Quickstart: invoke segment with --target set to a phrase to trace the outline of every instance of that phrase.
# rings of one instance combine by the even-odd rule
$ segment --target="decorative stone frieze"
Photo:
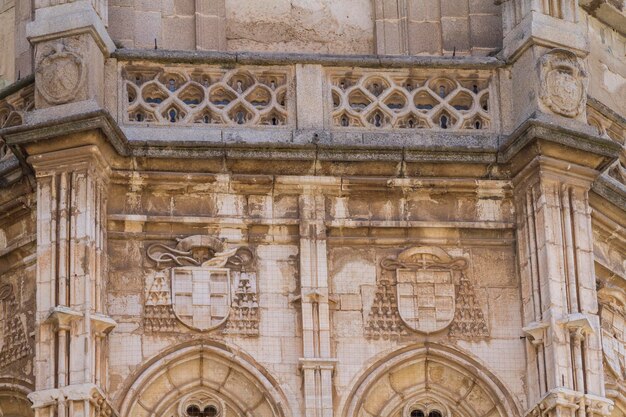
[[[583,62],[572,52],[562,49],[553,49],[542,56],[538,63],[540,74],[540,97],[544,105],[553,112],[560,115],[573,118],[584,113],[587,99],[587,86],[588,82],[587,75]]]
[[[457,302],[454,319],[451,324],[449,331],[450,337],[467,338],[475,338],[488,337],[490,334],[486,319],[481,305],[476,296],[473,285],[469,279],[465,274],[461,274],[456,294]]]
[[[177,66],[165,67],[129,65],[123,68],[123,98],[124,120],[130,123],[145,123],[187,125],[256,126],[283,126],[291,124],[292,120],[289,113],[291,72],[284,68],[260,68],[250,67],[231,69],[210,66],[190,67]]]
[[[23,315],[19,314],[19,310],[11,284],[5,284],[0,287],[0,322],[2,333],[0,338],[2,345],[0,349],[0,369],[4,368],[13,363],[21,359],[29,357],[33,351],[27,338],[27,330]]]
[[[482,130],[493,130],[495,122],[492,106],[491,73],[453,73],[411,70],[397,71],[333,70],[328,73],[332,106],[332,126],[339,128],[413,129]]]
[[[194,235],[179,240],[174,248],[158,243],[150,245],[147,250],[147,255],[160,270],[156,273],[148,289],[144,309],[144,325],[147,331],[165,332],[180,331],[182,325],[193,331],[205,332],[221,328],[224,333],[257,336],[259,329],[259,310],[256,283],[256,274],[253,270],[254,257],[250,249],[243,247],[228,247],[222,240],[208,236]]]
[[[437,247],[414,247],[403,251],[396,257],[386,257],[381,262],[381,269],[388,271],[394,271],[395,286],[388,277],[382,277],[379,282],[365,332],[369,338],[395,338],[407,334],[407,329],[427,334],[441,331],[449,327],[449,336],[460,338],[489,337],[488,327],[480,305],[476,298],[473,286],[463,272],[468,266],[467,259],[460,257],[454,258],[442,249]]]
[[[102,390],[93,384],[85,383],[50,389],[37,391],[32,393],[28,396],[36,410],[36,416],[42,416],[51,415],[54,409],[58,407],[62,413],[68,412],[69,416],[102,417],[117,417],[118,413],[113,407]]]
[[[537,406],[534,407],[525,415],[531,417],[576,417],[580,416],[591,417],[605,417],[610,416],[613,409],[613,403],[605,398],[587,394],[582,394],[578,392],[563,388],[557,388],[548,393]]]

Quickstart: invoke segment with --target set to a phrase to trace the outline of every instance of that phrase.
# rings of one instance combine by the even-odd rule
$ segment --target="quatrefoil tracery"
[[[287,88],[287,74],[279,71],[258,73],[242,69],[225,70],[211,69],[206,71],[177,68],[178,69],[130,68],[125,72],[125,99],[128,104],[127,115],[129,122],[148,122],[166,124],[194,124],[198,123],[237,126],[271,125],[276,126],[288,124],[288,114],[286,106]]]
[[[333,124],[340,127],[409,128],[462,129],[489,129],[491,125],[491,117],[489,113],[489,81],[481,79],[465,79],[446,77],[401,78],[384,75],[366,73],[359,77],[343,75],[331,76],[331,89]]]

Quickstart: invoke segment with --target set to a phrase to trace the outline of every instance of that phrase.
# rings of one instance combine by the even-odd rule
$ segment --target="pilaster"
[[[304,382],[305,417],[333,417],[332,387],[332,377],[335,361],[331,356],[330,343],[329,295],[328,286],[326,231],[324,223],[325,211],[325,200],[323,195],[312,190],[307,190],[300,197],[300,271],[301,290],[300,297],[302,316],[303,342],[303,357],[300,361]]]
[[[593,261],[591,220],[588,193],[592,182],[598,173],[596,170],[545,156],[538,155],[514,177],[518,218],[518,245],[522,291],[524,331],[527,342],[529,402],[529,415],[582,417],[610,415],[611,401],[605,398],[603,375],[601,336]]]
[[[585,26],[578,23],[578,0],[504,0],[499,2],[502,6],[503,31],[504,37],[501,55],[510,65],[511,90],[506,94],[511,100],[510,124],[514,129],[530,118],[536,118],[539,113],[563,118],[556,123],[566,123],[569,118],[586,125],[586,107],[588,76],[587,67],[584,60],[589,51],[589,41]]]
[[[106,269],[106,205],[109,167],[96,146],[91,145],[32,156],[27,160],[34,170],[37,182],[37,279],[36,344],[35,372],[37,376],[36,389],[31,395],[37,417],[53,415],[72,417],[96,416],[101,408],[111,408],[106,404],[107,376],[106,352],[107,348],[107,335],[116,323],[106,315],[105,301]]]

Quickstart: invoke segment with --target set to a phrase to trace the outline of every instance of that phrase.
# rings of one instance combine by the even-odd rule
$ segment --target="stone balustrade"
[[[301,128],[297,122],[300,117],[308,118],[312,108],[301,103],[296,107],[296,97],[302,97],[311,86],[310,80],[298,78],[297,64],[278,66],[243,65],[230,68],[212,64],[194,65],[174,64],[160,65],[155,63],[131,61],[119,64],[120,81],[122,86],[119,98],[120,122],[130,126],[160,126],[250,127],[270,129]],[[498,132],[496,69],[464,70],[429,68],[400,68],[392,69],[316,66],[321,85],[314,86],[321,89],[323,100],[321,107],[323,123],[318,127],[338,131],[392,131],[407,132],[411,130],[472,131]]]

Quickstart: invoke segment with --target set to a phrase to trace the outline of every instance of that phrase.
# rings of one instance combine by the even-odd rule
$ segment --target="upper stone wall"
[[[626,116],[626,78],[626,37],[591,16],[582,13],[585,19],[580,22],[587,27],[589,39],[590,50],[587,60],[590,76],[589,95],[598,100],[622,116]]]
[[[158,48],[185,50],[201,49],[239,51],[267,51],[345,54],[370,54],[374,53],[424,55],[452,54],[454,50],[457,55],[485,55],[500,48],[502,44],[500,7],[491,0],[456,0],[452,1],[430,0],[341,0],[222,0],[205,4],[192,0],[109,0],[109,32],[118,45],[130,48],[154,48],[156,41]]]
[[[19,78],[23,77],[31,73],[32,69],[31,64],[31,47],[26,37],[26,25],[31,17],[31,8],[30,1],[0,0],[0,88],[12,83]]]

